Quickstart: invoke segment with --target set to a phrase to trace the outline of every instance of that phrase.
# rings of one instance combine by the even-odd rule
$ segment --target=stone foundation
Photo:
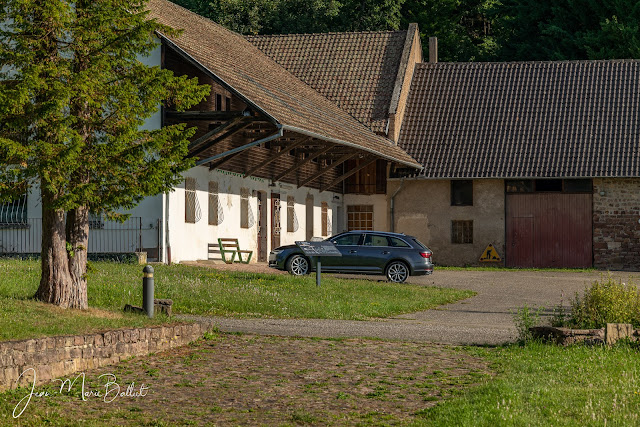
[[[33,382],[32,371],[28,371],[17,381],[21,374],[30,368],[36,369],[36,384],[40,384],[81,371],[112,364],[133,356],[139,356],[184,345],[200,338],[204,333],[213,329],[215,324],[204,321],[199,323],[143,328],[125,329],[82,335],[48,337],[18,341],[0,342],[0,391],[15,388],[20,385],[27,385]]]
[[[634,330],[631,324],[607,324],[605,328],[597,329],[576,329],[546,326],[531,327],[530,330],[534,338],[551,341],[563,346],[581,343],[590,345],[603,344],[612,345],[621,339],[628,339],[633,341],[637,341],[640,334],[640,330]]]
[[[594,268],[610,270],[640,270],[640,179],[634,178],[603,178],[593,180],[593,238]]]

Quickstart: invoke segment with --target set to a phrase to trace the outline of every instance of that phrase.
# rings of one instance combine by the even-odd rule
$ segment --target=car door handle
[[[349,253],[355,254],[356,252],[357,254],[357,250],[350,250]]]
[[[390,254],[390,252],[388,251],[382,251],[382,254],[385,255]]]

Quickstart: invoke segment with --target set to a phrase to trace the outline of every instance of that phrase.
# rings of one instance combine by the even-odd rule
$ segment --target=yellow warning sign
[[[501,258],[498,253],[494,246],[490,243],[484,251],[479,260],[482,262],[500,262]]]

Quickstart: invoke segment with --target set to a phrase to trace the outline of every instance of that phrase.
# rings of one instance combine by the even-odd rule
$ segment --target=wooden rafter
[[[318,150],[313,153],[308,157],[295,164],[277,176],[273,178],[273,182],[278,181],[292,172],[300,168],[310,162],[314,159],[330,150],[335,147],[335,144],[329,144]]]
[[[323,192],[358,172],[376,161],[378,159],[375,157],[363,158],[363,163],[357,167],[345,173],[339,177],[335,179],[329,184],[321,188],[319,192]]]
[[[312,175],[298,184],[298,188],[299,188],[315,180],[324,174],[328,171],[357,156],[358,156],[358,153],[351,152],[344,155],[316,173]]]
[[[228,138],[252,124],[252,121],[241,121],[235,125],[230,127],[227,131],[220,135],[214,138],[209,140],[206,144],[202,144],[198,149],[193,150],[189,153],[189,157],[194,157],[199,155],[216,144]]]
[[[286,154],[291,150],[297,147],[302,145],[311,140],[311,137],[306,137],[302,139],[289,144],[288,146],[284,146],[281,150],[270,157],[261,162],[257,165],[249,170],[245,173],[244,178],[247,178],[260,169],[276,160],[282,156]]]
[[[237,117],[233,119],[225,122],[205,134],[189,144],[188,149],[191,150],[198,148],[201,144],[205,144],[207,142],[213,137],[219,134],[228,128],[235,125],[244,119],[243,117]]]
[[[219,168],[224,164],[241,154],[243,152],[237,152],[233,154],[231,154],[221,159],[214,163],[210,163],[209,169],[212,170]]]

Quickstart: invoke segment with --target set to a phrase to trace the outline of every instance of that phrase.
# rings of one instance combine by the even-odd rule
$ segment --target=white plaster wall
[[[347,206],[352,205],[373,205],[373,224],[374,230],[381,231],[388,231],[388,211],[387,196],[383,194],[367,195],[353,194],[344,194],[344,224],[343,226],[346,231],[347,227]],[[403,232],[401,231],[395,230],[398,232]]]
[[[185,198],[184,183],[178,186],[175,191],[169,194],[168,229],[171,252],[171,262],[199,260],[208,258],[207,248],[210,243],[217,244],[217,238],[237,238],[241,249],[254,251],[252,262],[257,261],[258,203],[256,192],[261,191],[266,192],[267,222],[267,251],[271,250],[271,193],[280,193],[281,207],[281,230],[280,245],[292,244],[297,240],[305,240],[306,200],[307,194],[311,193],[314,197],[314,236],[321,237],[321,205],[323,201],[329,204],[328,214],[333,224],[336,201],[333,196],[342,196],[329,192],[320,193],[317,189],[297,188],[291,184],[277,183],[273,186],[269,186],[269,180],[253,177],[243,178],[241,174],[219,170],[209,171],[208,167],[199,166],[185,172],[182,176],[196,178],[196,197],[201,213],[200,219],[195,224],[185,223]],[[219,199],[223,209],[223,222],[218,225],[209,225],[208,214],[208,181],[217,181]],[[240,223],[241,211],[241,200],[240,191],[243,187],[249,189],[249,205],[254,220],[251,228],[242,228]],[[298,219],[299,227],[296,232],[287,232],[287,196],[294,196],[296,202],[294,208]]]

